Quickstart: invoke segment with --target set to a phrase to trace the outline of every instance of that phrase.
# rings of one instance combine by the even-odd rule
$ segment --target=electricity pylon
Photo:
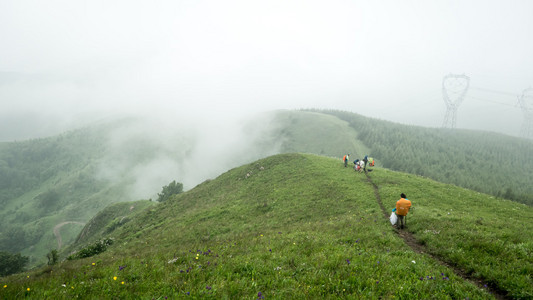
[[[451,128],[455,128],[457,119],[457,111],[459,106],[463,101],[469,87],[470,77],[463,74],[461,75],[450,74],[443,77],[442,88],[443,98],[447,108],[442,127],[445,128],[449,126]]]
[[[533,88],[528,88],[523,91],[521,96],[518,97],[518,102],[524,114],[524,120],[521,131],[521,136],[529,139],[533,138]]]

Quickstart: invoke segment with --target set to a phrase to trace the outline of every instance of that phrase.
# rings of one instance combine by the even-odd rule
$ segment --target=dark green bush
[[[69,260],[90,257],[101,253],[107,250],[107,247],[113,243],[113,240],[109,238],[106,238],[86,247],[82,249],[76,253],[68,257]]]

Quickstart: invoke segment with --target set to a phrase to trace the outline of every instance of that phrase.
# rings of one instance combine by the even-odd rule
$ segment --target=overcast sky
[[[61,0],[0,0],[0,141],[27,135],[37,135],[77,120],[90,120],[116,113],[150,113],[163,116],[200,118],[213,115],[235,118],[249,113],[277,109],[318,108],[341,109],[401,123],[437,127],[442,125],[446,109],[442,93],[442,78],[449,73],[470,76],[470,88],[457,113],[457,127],[497,131],[518,135],[524,116],[517,104],[517,96],[533,84],[533,0],[433,1],[330,1],[250,0],[203,1]]]

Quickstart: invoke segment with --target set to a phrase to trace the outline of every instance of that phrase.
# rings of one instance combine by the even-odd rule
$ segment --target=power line
[[[478,87],[474,87],[472,86],[469,88],[473,89],[490,93],[492,93],[509,96],[512,97],[519,97],[520,95],[521,94],[508,92],[504,91],[501,91],[490,89]]]
[[[502,105],[509,106],[515,108],[518,106],[515,104],[513,105],[506,103],[499,102],[491,100],[479,98],[468,95],[465,97],[472,99],[480,101],[488,102],[490,103]]]

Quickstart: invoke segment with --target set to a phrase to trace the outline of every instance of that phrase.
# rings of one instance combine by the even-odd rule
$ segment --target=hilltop
[[[107,251],[93,257],[63,262],[57,265],[3,278],[0,297],[63,298],[79,297],[88,298],[102,297],[127,299],[136,298],[179,298],[189,296],[196,298],[262,298],[268,299],[357,297],[362,298],[401,298],[410,297],[448,299],[488,299],[495,297],[527,298],[533,296],[532,270],[533,211],[527,206],[413,175],[376,168],[366,176],[343,167],[339,159],[307,154],[284,154],[269,157],[230,170],[156,206],[150,206],[102,236],[114,241]],[[406,230],[397,232],[389,225],[388,214],[401,192],[406,193],[415,206],[408,218]]]
[[[255,116],[236,131],[218,135],[219,130],[203,138],[199,132],[178,127],[170,128],[133,118],[99,124],[75,130],[53,137],[0,144],[0,251],[19,252],[30,257],[30,267],[46,263],[46,254],[53,249],[68,251],[65,247],[74,242],[84,225],[108,205],[151,198],[172,180],[183,182],[188,189],[207,179],[216,177],[227,170],[278,153],[302,152],[340,158],[350,152],[352,160],[367,154],[375,158],[378,166],[418,175],[526,204],[533,205],[533,173],[533,145],[531,141],[485,132],[423,128],[392,123],[342,111],[276,111],[260,116]],[[61,246],[58,240],[57,229],[61,235]]]

